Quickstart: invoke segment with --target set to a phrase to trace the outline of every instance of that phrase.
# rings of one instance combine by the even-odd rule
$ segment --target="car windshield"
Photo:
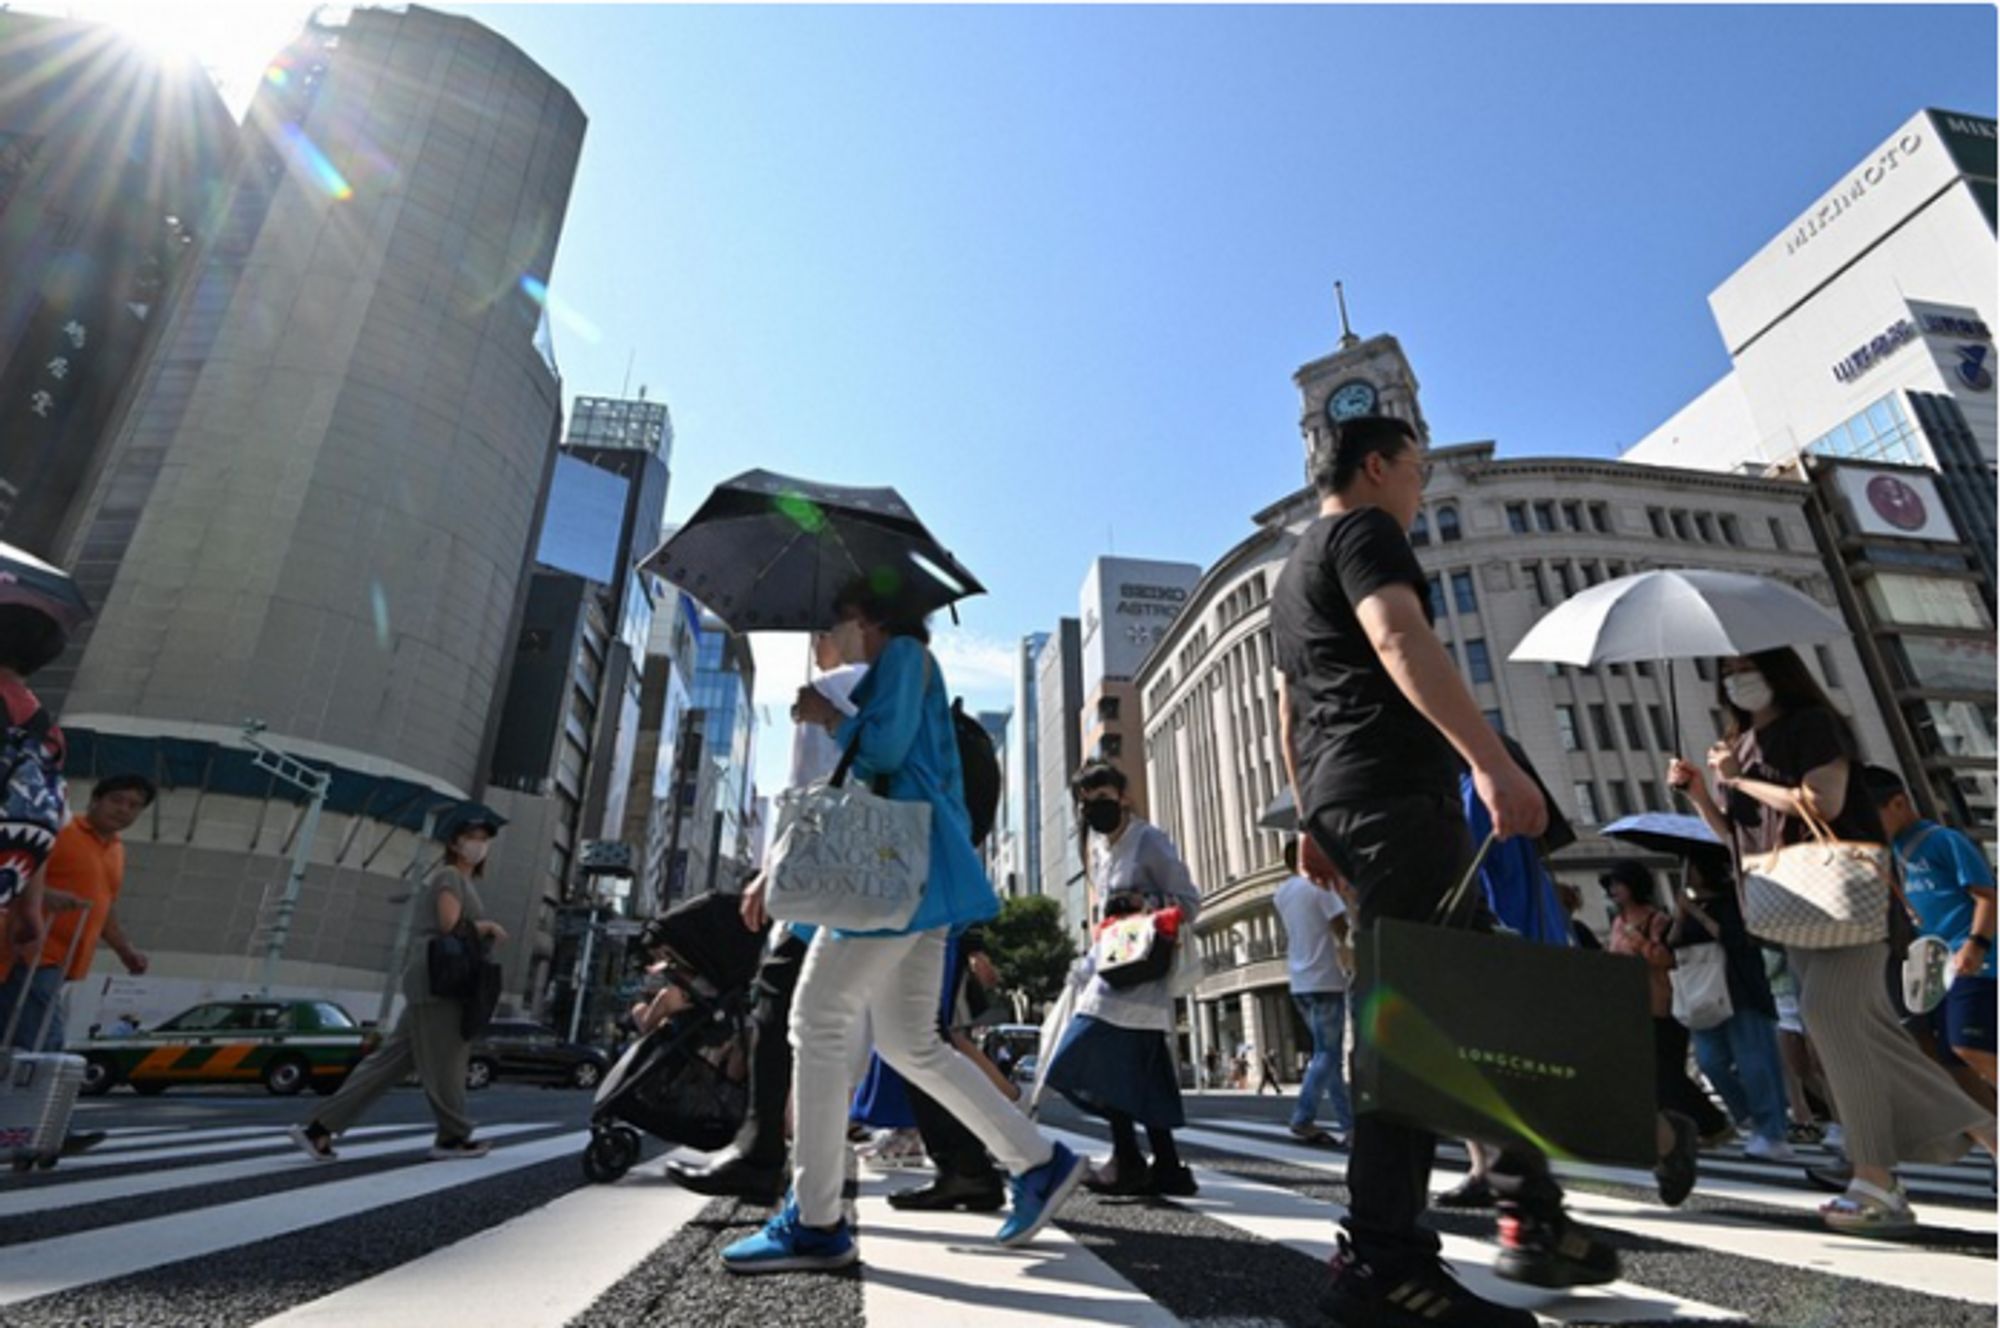
[[[337,1029],[352,1029],[358,1027],[357,1023],[342,1007],[324,1002],[317,1002],[310,1008],[317,1016],[319,1027],[324,1030]]]
[[[214,1004],[196,1007],[159,1025],[160,1031],[198,1031],[219,1029],[227,1026],[239,1007],[227,1004]]]

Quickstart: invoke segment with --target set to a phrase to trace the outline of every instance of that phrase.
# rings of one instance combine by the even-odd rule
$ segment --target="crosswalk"
[[[401,1328],[592,1328],[606,1323],[952,1325],[1005,1328],[1036,1324],[1307,1324],[1342,1208],[1345,1156],[1294,1142],[1281,1124],[1244,1115],[1209,1115],[1178,1135],[1201,1184],[1198,1197],[1171,1201],[1079,1197],[1031,1247],[997,1248],[993,1215],[899,1213],[886,1198],[918,1178],[861,1170],[854,1202],[864,1264],[854,1274],[733,1279],[717,1267],[716,1250],[763,1219],[761,1209],[694,1196],[668,1182],[658,1150],[616,1186],[586,1184],[578,1161],[588,1134],[571,1121],[513,1122],[481,1131],[496,1147],[482,1160],[429,1162],[427,1125],[375,1125],[351,1131],[332,1165],[304,1159],[275,1128],[118,1129],[101,1147],[46,1174],[0,1176],[0,1320],[13,1328],[85,1323]],[[1826,1232],[1799,1167],[1763,1163],[1731,1148],[1703,1155],[1703,1177],[1688,1205],[1670,1212],[1650,1200],[1651,1176],[1608,1168],[1565,1168],[1572,1213],[1620,1245],[1626,1280],[1559,1296],[1504,1282],[1490,1270],[1496,1250],[1490,1214],[1433,1214],[1447,1258],[1472,1289],[1561,1325],[1681,1322],[1990,1324],[1996,1315],[1994,1202],[1985,1158],[1905,1172],[1923,1229],[1907,1240],[1875,1241]],[[1102,1134],[1076,1119],[1049,1131],[1080,1151],[1104,1152]],[[1463,1173],[1463,1155],[1445,1145],[1434,1182],[1441,1190]]]

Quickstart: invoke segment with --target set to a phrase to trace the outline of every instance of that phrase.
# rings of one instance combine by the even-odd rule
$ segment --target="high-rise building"
[[[1128,778],[1128,795],[1138,816],[1149,815],[1147,775],[1139,746],[1144,732],[1142,698],[1132,679],[1148,651],[1163,635],[1201,578],[1201,568],[1196,564],[1121,557],[1102,557],[1094,559],[1081,587],[1082,693],[1080,748],[1083,760],[1102,759],[1117,767]]]
[[[1932,109],[1918,112],[1714,290],[1708,302],[1733,364],[1726,375],[1625,452],[1625,460],[1713,471],[1788,465],[1801,455],[1924,466],[1940,474],[1939,497],[1974,554],[1984,578],[1986,604],[1994,605],[1995,558],[1996,366],[1992,330],[2000,311],[2000,262],[1996,262],[1996,122],[1990,118]]]
[[[110,27],[0,10],[0,521],[0,540],[55,559],[103,456],[114,414],[196,256],[210,242],[238,147],[238,128],[209,80],[192,61],[164,60]]]
[[[689,718],[677,746],[675,786],[670,824],[666,889],[669,902],[714,890],[736,890],[751,861],[751,821],[755,799],[754,760],[756,718],[754,704],[755,661],[748,638],[732,633],[718,617],[702,614]]]
[[[1007,711],[980,711],[974,716],[992,742],[1000,777],[999,797],[995,807],[994,820],[986,839],[980,846],[980,855],[988,876],[1003,897],[1021,893],[1012,840],[1008,826],[1011,813],[1007,805],[1009,772],[1007,767],[1011,713]]]
[[[1009,731],[1009,745],[1005,767],[1007,782],[1004,823],[1009,842],[1013,876],[1019,894],[1042,894],[1039,809],[1040,761],[1039,719],[1036,659],[1050,636],[1041,632],[1029,634],[1019,642],[1015,665],[1013,718]]]
[[[1553,859],[1552,870],[1599,900],[1594,878],[1610,862],[1635,850],[1600,836],[1599,827],[1632,812],[1678,810],[1664,776],[1671,755],[1704,752],[1724,722],[1712,661],[1615,665],[1589,670],[1509,660],[1514,648],[1546,611],[1591,585],[1652,568],[1706,566],[1785,580],[1837,613],[1836,590],[1808,529],[1805,486],[1793,481],[1567,457],[1501,457],[1491,441],[1429,449],[1435,469],[1410,539],[1429,579],[1429,605],[1437,631],[1491,725],[1517,739],[1579,833],[1579,842]],[[1294,491],[1254,516],[1256,529],[1212,566],[1138,669],[1154,820],[1179,846],[1205,896],[1198,932],[1205,967],[1183,1048],[1189,1056],[1249,1043],[1288,1067],[1311,1041],[1288,1000],[1284,935],[1270,899],[1283,876],[1281,836],[1258,826],[1288,782],[1278,741],[1276,671],[1269,605],[1272,586],[1302,532],[1319,514],[1310,488]],[[1297,374],[1307,447],[1344,413],[1387,409],[1420,423],[1412,373],[1393,337],[1353,341]],[[1872,760],[1892,755],[1889,732],[1851,639],[1803,651]]]
[[[1073,618],[1062,618],[1035,657],[1038,779],[1033,817],[1038,831],[1041,892],[1061,901],[1071,936],[1080,942],[1088,923],[1083,866],[1068,783],[1081,762],[1082,651],[1080,622]]]
[[[385,813],[375,789],[389,778],[455,798],[482,791],[526,594],[534,538],[553,463],[561,403],[541,306],[586,123],[573,98],[512,44],[470,20],[415,7],[355,10],[342,27],[314,23],[274,59],[247,116],[244,152],[221,216],[113,428],[108,456],[65,557],[100,611],[67,688],[64,727],[93,737],[100,760],[147,770],[164,788],[153,814],[126,837],[135,883],[120,909],[163,975],[236,979],[261,927],[298,819],[272,785],[215,787],[209,759],[238,750],[245,717],[263,721],[266,741],[332,772],[334,783],[279,981],[318,990],[375,989],[391,954],[404,865],[436,854]]]
[[[635,910],[642,917],[659,913],[666,899],[668,837],[673,814],[674,760],[690,709],[700,633],[700,611],[691,598],[670,585],[656,582],[659,608],[654,616],[641,694],[641,712],[622,839],[639,850],[640,871]]]

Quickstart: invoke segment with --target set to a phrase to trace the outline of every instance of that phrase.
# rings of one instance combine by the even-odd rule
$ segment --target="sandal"
[[[1892,1191],[1855,1179],[1841,1196],[1821,1206],[1820,1212],[1827,1226],[1837,1232],[1876,1236],[1904,1235],[1915,1230],[1917,1223],[1905,1193],[1899,1185]]]

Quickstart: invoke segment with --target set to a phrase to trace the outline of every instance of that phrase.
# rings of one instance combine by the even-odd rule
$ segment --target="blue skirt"
[[[1101,1117],[1120,1112],[1145,1127],[1174,1129],[1185,1125],[1183,1105],[1166,1033],[1123,1028],[1082,1014],[1071,1021],[1047,1073],[1046,1086],[1059,1092],[1080,1109]]]

